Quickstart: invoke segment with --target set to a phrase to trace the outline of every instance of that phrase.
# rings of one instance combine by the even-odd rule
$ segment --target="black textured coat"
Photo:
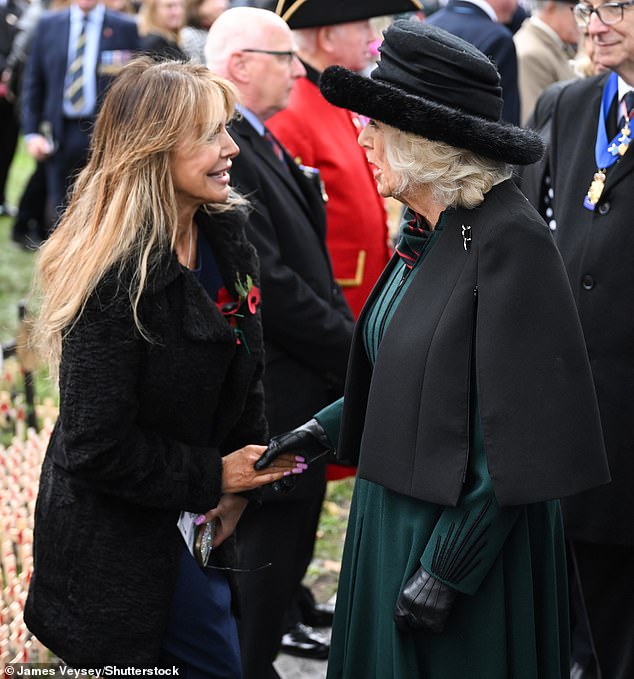
[[[600,200],[592,212],[583,207],[583,200],[597,169],[594,157],[594,145],[603,86],[609,73],[572,84],[564,89],[557,102],[553,116],[550,162],[554,189],[554,211],[557,222],[556,241],[564,260],[577,306],[592,366],[612,480],[610,484],[567,500],[563,505],[567,534],[572,539],[602,544],[634,545],[634,495],[632,488],[634,473],[634,317],[631,295],[634,288],[634,231],[632,227],[634,160],[634,146],[614,165],[607,169],[605,187]],[[608,115],[616,123],[613,104]]]
[[[362,446],[357,475],[403,494],[442,505],[456,505],[462,490],[469,455],[470,405],[473,389],[477,390],[487,462],[497,501],[502,505],[515,505],[562,497],[609,481],[594,387],[579,321],[561,260],[546,225],[509,179],[490,190],[480,208],[448,210],[443,217],[443,231],[401,300],[383,337],[373,369],[368,362],[361,330],[364,316],[398,259],[394,259],[372,294],[359,321],[351,352],[338,453],[343,461],[353,462]],[[465,247],[461,229],[468,228],[472,241]],[[475,384],[472,378],[472,355],[475,359]]]
[[[180,534],[176,526],[180,511],[205,512],[217,504],[221,491],[221,456],[248,444],[266,441],[266,426],[263,414],[261,327],[259,315],[244,314],[239,323],[247,341],[238,346],[231,328],[192,273],[180,265],[173,254],[156,268],[141,304],[141,320],[152,341],[142,338],[134,326],[126,285],[107,275],[64,341],[60,375],[60,414],[43,465],[35,519],[35,566],[25,611],[27,625],[43,643],[71,665],[152,665],[156,663],[175,584]],[[237,218],[200,215],[196,218],[210,241],[228,291],[237,276],[256,275],[256,257]],[[219,548],[217,558],[226,563],[231,560],[232,539]]]

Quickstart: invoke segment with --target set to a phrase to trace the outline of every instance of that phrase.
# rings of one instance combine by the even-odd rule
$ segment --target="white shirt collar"
[[[105,5],[99,3],[89,12],[86,15],[88,23],[96,22],[102,22],[105,11]],[[71,20],[76,21],[82,21],[84,14],[77,4],[73,3],[70,7],[70,12]]]
[[[632,86],[627,83],[619,76],[618,79],[618,93],[619,101],[621,101],[624,95],[633,90],[634,90],[634,86]]]

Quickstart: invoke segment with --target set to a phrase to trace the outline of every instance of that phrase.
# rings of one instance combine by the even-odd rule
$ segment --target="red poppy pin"
[[[259,288],[253,284],[253,280],[251,276],[247,274],[244,282],[241,281],[239,274],[237,274],[234,288],[237,295],[237,299],[224,287],[218,291],[215,303],[220,312],[226,317],[234,333],[237,346],[243,343],[248,353],[249,349],[243,331],[238,327],[237,318],[243,318],[244,314],[239,312],[245,301],[250,314],[255,314],[261,298]]]
[[[113,29],[110,27],[105,27],[103,30],[103,37],[107,39],[111,38],[113,34]]]

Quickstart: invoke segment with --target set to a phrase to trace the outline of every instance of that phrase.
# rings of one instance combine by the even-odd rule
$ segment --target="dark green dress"
[[[390,491],[381,485],[359,478],[356,482],[345,543],[328,669],[328,679],[560,679],[569,675],[568,605],[563,531],[558,500],[519,507],[498,507],[489,477],[476,400],[473,407],[471,451],[464,489],[457,507],[439,506]],[[441,636],[423,631],[401,634],[393,621],[393,609],[401,590],[420,565],[460,592]],[[409,276],[402,280],[404,268],[398,267],[366,316],[364,331],[366,350],[372,362],[384,331],[397,305],[436,240],[433,233]],[[336,440],[342,400],[317,415],[332,440]]]

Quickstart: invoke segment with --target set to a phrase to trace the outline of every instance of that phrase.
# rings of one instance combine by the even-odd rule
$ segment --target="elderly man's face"
[[[372,57],[371,50],[371,45],[376,36],[368,20],[345,23],[329,27],[330,35],[334,48],[331,54],[332,60],[332,65],[339,65],[354,71],[361,71],[369,65]]]
[[[296,45],[290,30],[285,27],[277,26],[271,26],[255,45],[250,44],[243,49],[242,55],[246,60],[253,86],[250,107],[256,115],[264,121],[277,112],[286,108],[292,87],[297,79],[305,75],[305,69],[296,55]],[[250,49],[262,51],[246,51]]]
[[[634,7],[623,7],[623,20],[615,24],[605,25],[597,18],[596,13],[592,14],[588,28],[588,32],[593,44],[593,61],[605,68],[617,71],[621,75],[625,74],[631,76],[626,78],[629,82],[634,71]],[[596,8],[605,3],[599,2],[588,2],[588,6]]]

